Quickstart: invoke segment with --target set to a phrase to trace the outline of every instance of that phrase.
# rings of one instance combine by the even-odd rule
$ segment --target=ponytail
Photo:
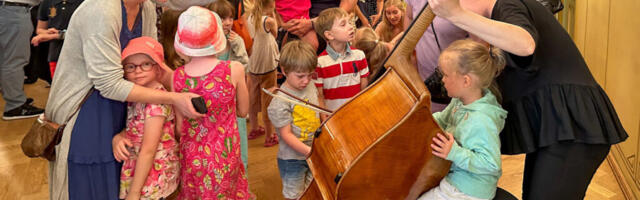
[[[487,47],[487,46],[469,39],[459,40],[454,42],[447,48],[442,53],[456,53],[458,70],[461,74],[466,74],[470,73],[476,75],[479,79],[482,88],[490,88],[493,81],[500,73],[504,68],[506,64],[506,59],[501,49],[491,46]]]

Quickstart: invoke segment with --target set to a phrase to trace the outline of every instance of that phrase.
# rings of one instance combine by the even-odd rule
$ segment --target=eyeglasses
[[[150,62],[146,62],[139,65],[134,64],[130,63],[124,64],[124,66],[123,67],[125,72],[135,72],[138,67],[143,71],[149,71],[157,64],[155,63]]]

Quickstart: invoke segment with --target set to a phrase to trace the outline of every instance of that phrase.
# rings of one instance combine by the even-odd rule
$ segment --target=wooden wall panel
[[[640,197],[640,156],[640,132],[640,92],[636,89],[640,87],[640,19],[636,16],[640,8],[640,1],[634,0],[575,0],[573,39],[585,58],[593,75],[608,94],[629,137],[626,141],[613,147],[611,159],[620,175],[618,180],[622,183],[628,183],[628,188],[624,190],[627,197],[633,199]]]
[[[585,40],[583,54],[592,74],[598,82],[602,85],[605,83],[607,58],[609,26],[609,1],[605,0],[588,0],[586,11],[586,27]]]
[[[605,88],[618,113],[623,125],[630,135],[628,141],[621,145],[623,151],[627,157],[633,154],[638,155],[638,129],[640,121],[640,110],[638,108],[640,101],[640,94],[638,90],[640,83],[640,19],[635,15],[640,7],[640,1],[632,0],[616,0],[611,2],[611,10],[609,32],[608,57]],[[634,161],[638,163],[638,158]],[[637,174],[639,170],[634,170]],[[637,180],[640,176],[635,177]]]

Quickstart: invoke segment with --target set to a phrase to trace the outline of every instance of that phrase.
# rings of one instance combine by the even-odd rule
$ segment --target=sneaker
[[[28,118],[32,117],[36,117],[41,114],[44,113],[44,110],[25,103],[21,106],[12,110],[3,113],[2,119],[5,120],[11,120]]]
[[[25,104],[32,105],[34,100],[33,98],[26,98],[26,100]]]

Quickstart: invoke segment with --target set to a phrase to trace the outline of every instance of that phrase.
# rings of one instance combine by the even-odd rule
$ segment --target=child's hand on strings
[[[436,137],[433,137],[433,144],[431,144],[432,152],[435,155],[441,158],[446,159],[455,141],[453,135],[450,133],[446,133],[445,132],[446,136],[441,133],[438,133]]]

